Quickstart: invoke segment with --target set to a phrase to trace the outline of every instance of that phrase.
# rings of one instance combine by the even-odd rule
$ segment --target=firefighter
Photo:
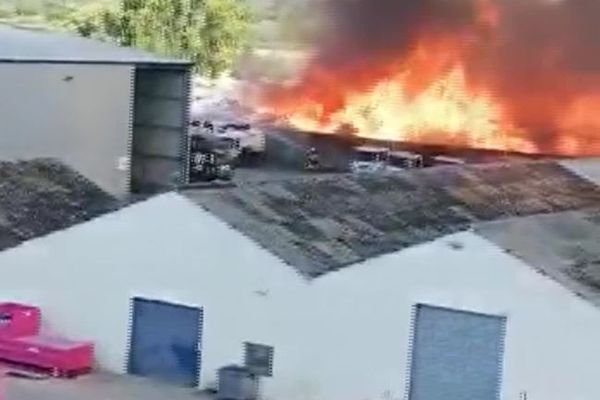
[[[205,120],[202,125],[204,129],[208,131],[209,133],[214,134],[215,128],[213,123],[209,120]]]
[[[320,163],[319,158],[319,156],[316,148],[312,147],[306,152],[306,161],[305,165],[306,169],[315,169],[319,168]]]

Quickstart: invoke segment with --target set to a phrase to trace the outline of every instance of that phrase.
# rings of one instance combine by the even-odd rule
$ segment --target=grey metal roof
[[[305,178],[290,180],[244,183],[235,188],[214,190],[187,190],[182,193],[293,266],[301,275],[311,278],[361,261],[469,228],[480,222],[523,216],[593,208],[600,206],[600,188],[554,162],[519,163],[458,166],[448,166],[409,171],[393,175],[363,178],[349,175]]]
[[[485,223],[475,227],[476,232],[547,276],[569,289],[574,293],[600,307],[600,211],[571,211],[562,213],[535,216]]]
[[[165,58],[145,52],[95,40],[75,36],[64,33],[47,32],[16,28],[0,24],[0,62],[45,62],[78,63],[141,64],[169,65],[186,66],[192,64],[188,61]]]
[[[53,160],[37,159],[37,160],[14,162],[0,162],[0,250],[15,246],[23,242],[88,220],[117,209],[123,205],[117,200],[104,192],[94,184],[74,171]]]

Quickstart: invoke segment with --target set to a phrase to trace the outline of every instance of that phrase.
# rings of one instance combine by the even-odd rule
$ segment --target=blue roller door
[[[200,366],[200,340],[203,316],[202,309],[147,299],[134,298],[132,308],[130,350],[128,364],[128,373],[157,379],[179,385],[192,387],[197,386]]]
[[[416,310],[410,383],[410,400],[499,400],[500,394],[504,336],[506,319],[500,316],[485,315],[422,305],[418,305]]]

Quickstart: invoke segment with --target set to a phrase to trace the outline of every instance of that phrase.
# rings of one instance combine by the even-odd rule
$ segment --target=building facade
[[[49,331],[96,341],[98,367],[118,373],[132,372],[201,388],[215,388],[217,370],[224,365],[244,363],[249,344],[267,346],[269,353],[268,368],[260,382],[263,399],[365,400],[374,399],[431,399],[499,398],[516,400],[525,392],[529,398],[594,400],[600,397],[595,359],[600,349],[596,334],[600,329],[600,310],[474,232],[462,232],[379,257],[309,280],[257,244],[181,195],[169,193],[1,253],[0,260],[5,278],[0,281],[0,297],[40,305],[46,318],[44,328]]]
[[[51,33],[43,33],[0,27],[0,39],[4,45],[0,51],[0,115],[3,123],[0,139],[0,159],[13,160],[47,157],[55,158],[80,172],[111,194],[123,197],[133,191],[144,191],[185,183],[187,178],[187,133],[190,96],[191,64],[185,61],[165,59],[130,49],[86,39]]]

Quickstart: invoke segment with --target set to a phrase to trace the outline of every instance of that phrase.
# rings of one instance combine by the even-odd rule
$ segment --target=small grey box
[[[247,368],[235,365],[230,365],[219,369],[218,376],[218,387],[217,400],[256,400],[258,396],[258,382],[256,376],[251,373]]]
[[[273,374],[273,364],[274,348],[271,346],[260,344],[246,342],[244,343],[245,367],[247,368],[254,374],[258,376],[271,377]]]

